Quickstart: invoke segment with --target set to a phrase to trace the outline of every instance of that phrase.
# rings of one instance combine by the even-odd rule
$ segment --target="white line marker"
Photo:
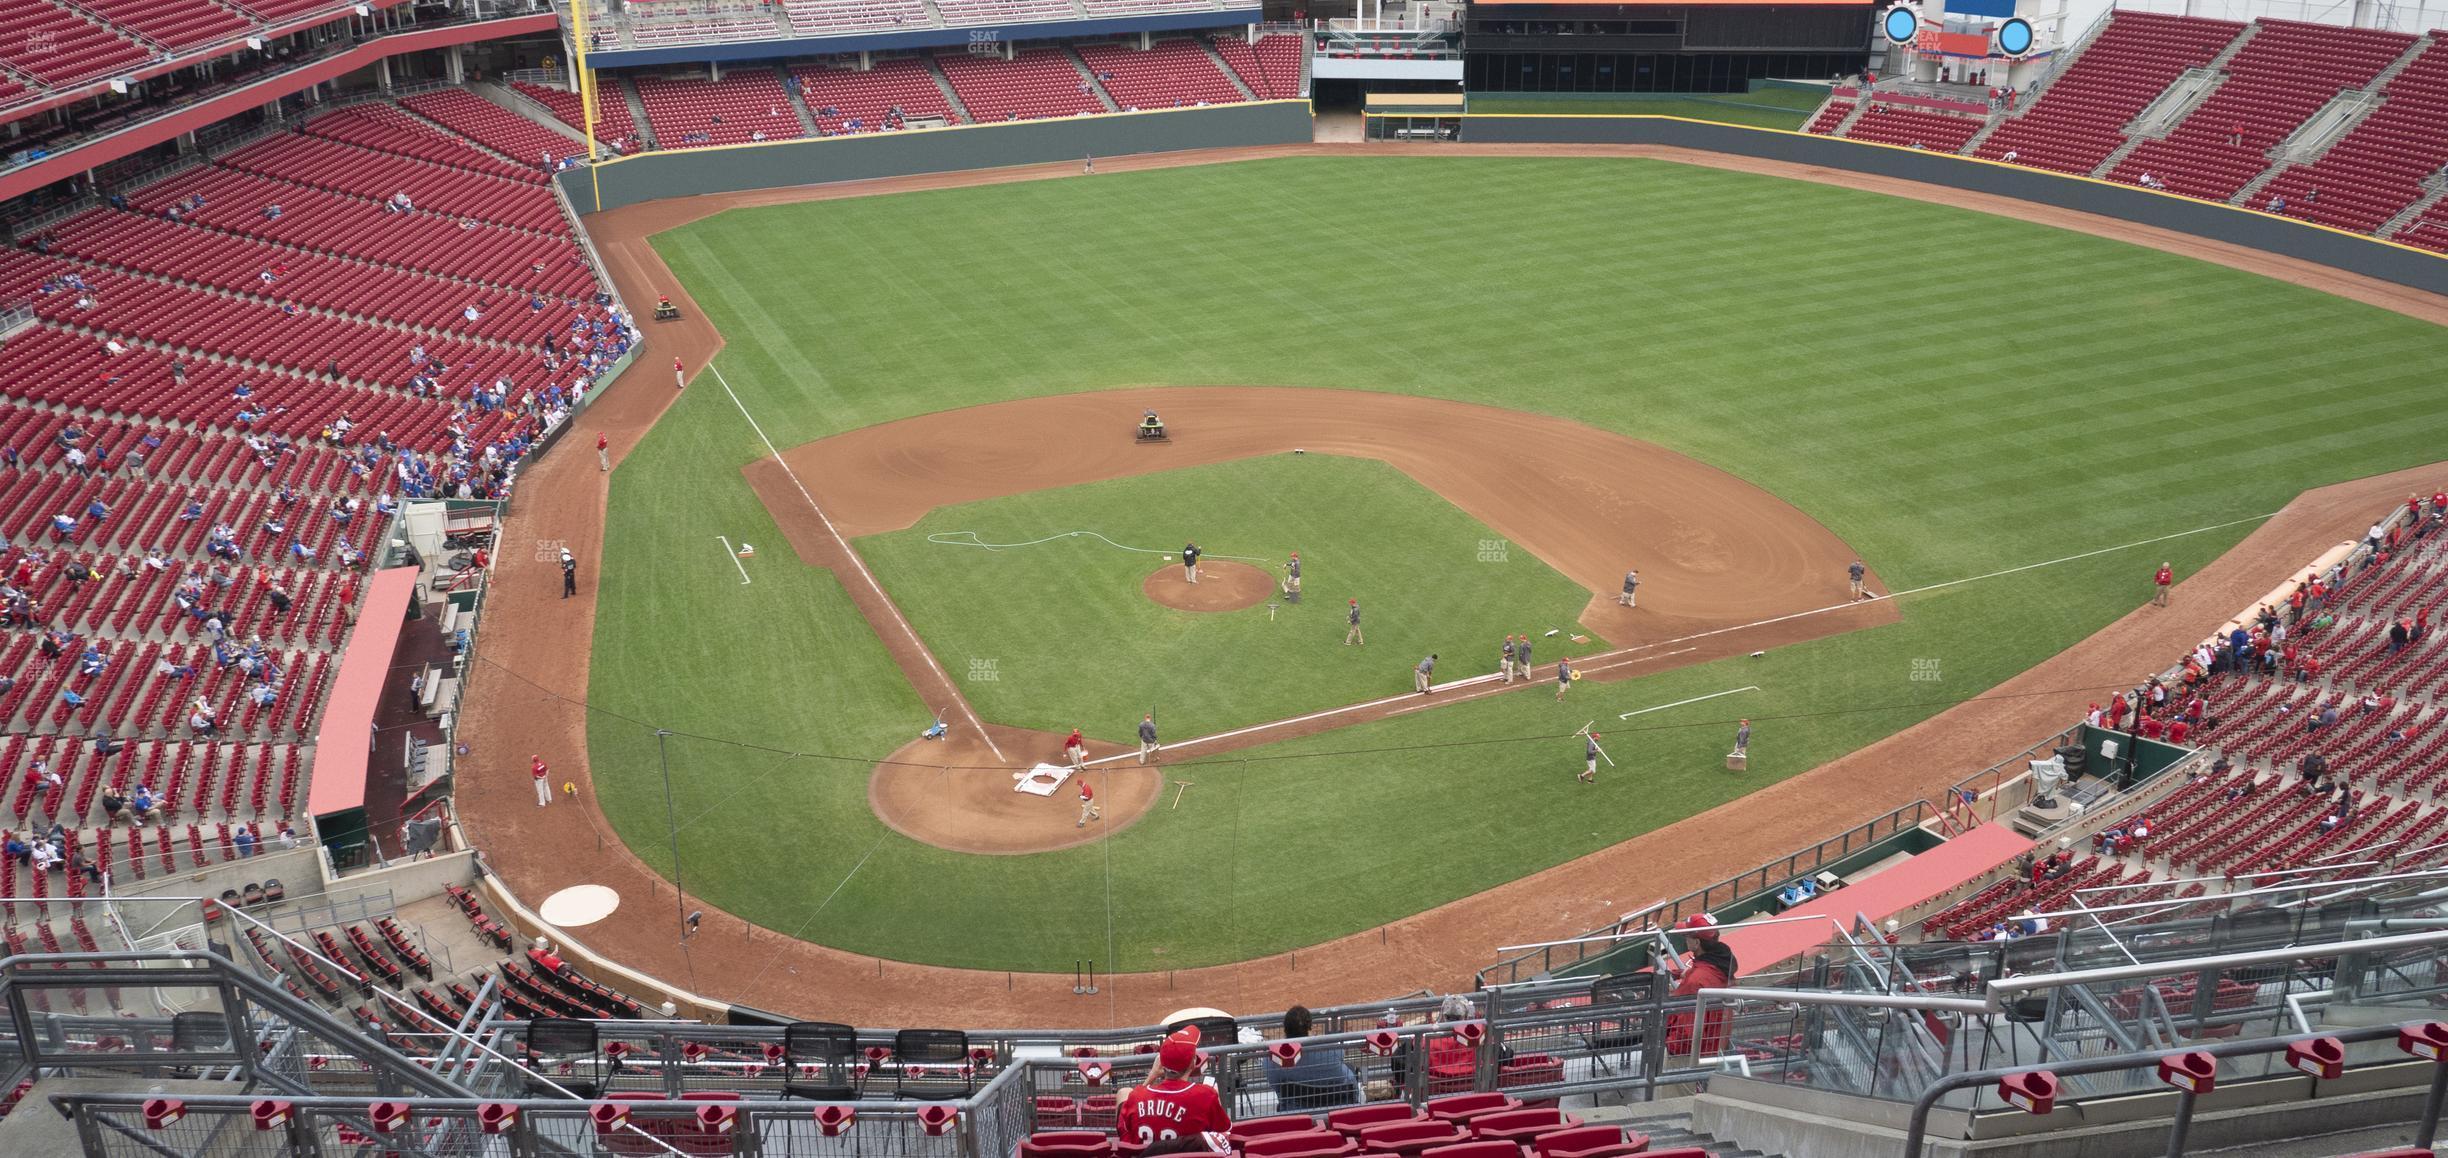
[[[1754,685],[1707,694],[1669,703],[1619,714],[1619,720],[1628,719],[1640,715],[1672,708],[1739,693],[1760,690],[1758,686]]]
[[[948,689],[953,686],[950,678],[869,570],[862,559],[848,544],[757,422],[732,390],[717,366],[710,362],[706,365],[767,448],[771,457],[793,484],[856,570],[859,576],[889,611],[895,622],[928,665],[944,682]],[[998,761],[1008,761],[964,698],[959,697],[955,700],[978,734],[986,742]]]
[[[718,540],[722,543],[726,555],[730,556],[738,569],[744,585],[748,585],[751,581],[737,553],[731,546],[726,537],[717,535]]]

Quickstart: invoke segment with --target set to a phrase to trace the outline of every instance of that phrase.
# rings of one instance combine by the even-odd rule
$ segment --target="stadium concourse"
[[[1088,1015],[1098,1020],[1160,1017],[1189,994],[1225,1008],[1260,1008],[1444,985],[1487,962],[1491,929],[1506,937],[1569,936],[1617,917],[1627,866],[1639,865],[1653,895],[1699,888],[1755,867],[1762,849],[1806,846],[1839,826],[1944,793],[1962,770],[2006,758],[2082,714],[2084,695],[2047,692],[2134,679],[2136,655],[2181,654],[2302,561],[2368,526],[2371,514],[2436,481],[2426,469],[2326,487],[2300,496],[2207,570],[2183,578],[2174,609],[2142,609],[1996,690],[1842,759],[1675,826],[1386,927],[1298,951],[1239,964],[1111,980]],[[1083,1015],[1069,977],[993,974],[892,963],[780,938],[709,910],[698,944],[725,943],[742,951],[693,954],[702,987],[756,1006],[819,1008],[849,1021],[892,1022],[912,1007],[933,1010],[939,1023],[973,1025],[1045,1024]],[[2448,322],[2448,304],[2421,293],[2288,259],[2083,214],[1799,167],[1668,150],[1595,146],[1462,147],[1472,155],[1634,155],[1722,165],[1956,203],[2118,238],[2298,281],[2433,321]],[[622,891],[650,895],[660,879],[631,856],[591,807],[585,829],[532,823],[523,785],[492,779],[461,788],[473,834],[519,895],[540,895],[578,878],[571,865]],[[579,750],[587,656],[533,607],[500,620],[486,644],[494,660],[535,680],[471,706],[464,728],[520,751],[539,743]],[[1074,176],[1074,165],[1050,165],[720,196],[635,206],[588,218],[614,280],[631,296],[676,287],[646,237],[729,207]],[[597,556],[605,494],[588,463],[546,458],[533,477],[565,481],[533,488],[541,498],[515,516],[568,531],[586,566]],[[668,978],[691,965],[660,931],[627,928],[617,919],[587,930],[588,948],[649,974]],[[612,389],[591,414],[623,449],[672,402],[672,391],[629,382]],[[647,357],[702,365],[722,342],[691,301],[682,321],[652,331]],[[1332,146],[1101,161],[1111,171],[1290,154],[1332,154]],[[540,599],[547,588],[526,558],[504,559],[501,592],[511,599]],[[592,600],[582,596],[569,610],[592,615]],[[1896,768],[1921,769],[1922,775],[1899,781]],[[1378,144],[1369,156],[1410,148]]]

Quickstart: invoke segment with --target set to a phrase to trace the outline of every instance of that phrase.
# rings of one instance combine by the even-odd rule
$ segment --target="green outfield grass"
[[[1825,91],[1771,87],[1744,94],[1695,94],[1691,96],[1504,93],[1471,94],[1468,111],[1475,114],[1554,115],[1630,115],[1667,116],[1776,129],[1799,130],[1825,98]]]
[[[1411,666],[1430,653],[1441,653],[1439,680],[1491,670],[1506,634],[1574,625],[1590,594],[1385,463],[1320,455],[1285,455],[1122,479],[936,510],[909,530],[862,539],[856,546],[949,671],[958,676],[992,674],[963,684],[982,718],[1056,732],[1082,725],[1090,736],[1127,742],[1142,712],[1156,709],[1170,737],[1197,736],[1409,690]],[[1197,537],[1213,559],[1236,555],[1277,575],[1290,550],[1303,553],[1304,603],[1223,613],[1176,612],[1149,601],[1140,585],[1151,570],[1178,567],[1178,555],[1137,554],[1085,536],[996,552],[929,541],[929,536],[970,531],[983,543],[1019,543],[1086,528],[1127,546],[1178,550],[1185,512],[1198,512]],[[1366,646],[1344,648],[1346,599],[1362,600]],[[1603,639],[1573,647],[1560,638],[1541,641],[1539,655],[1552,659],[1604,649]]]
[[[783,447],[884,420],[1013,397],[1145,384],[1309,385],[1425,394],[1554,414],[1665,445],[1783,495],[1862,552],[1893,585],[1914,587],[2273,511],[2303,488],[2434,460],[2448,427],[2435,385],[2448,370],[2448,335],[2400,316],[2184,258],[1966,211],[1773,178],[1629,159],[1299,158],[736,211],[656,240],[729,343],[716,366]],[[1187,800],[1096,846],[1023,858],[958,857],[892,836],[864,808],[867,763],[915,735],[927,719],[831,576],[801,570],[738,471],[765,450],[720,388],[692,388],[615,475],[592,678],[591,758],[608,813],[640,857],[668,868],[653,727],[741,742],[670,741],[689,891],[780,931],[879,956],[996,968],[1169,967],[1236,959],[1374,926],[1649,830],[1861,746],[1994,685],[2139,604],[2160,558],[2188,572],[2248,533],[2249,524],[1908,599],[1901,624],[1551,699],[1534,693],[1416,714],[1187,769]],[[1884,277],[1861,266],[1860,239],[1902,229],[1931,252],[1976,253],[2014,282],[1974,288]],[[1609,740],[1622,767],[1591,790],[1576,786],[1573,731],[1589,719],[1745,684],[1762,691],[1638,717]],[[1736,714],[1761,719],[1750,772],[1730,777],[1717,762]],[[767,544],[744,588],[712,535]],[[1629,909],[1659,892],[1634,878],[1608,904]],[[1225,520],[1232,499],[1181,517]],[[1831,830],[1854,806],[1831,801]]]

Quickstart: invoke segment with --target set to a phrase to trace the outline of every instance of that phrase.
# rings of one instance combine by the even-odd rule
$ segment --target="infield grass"
[[[2304,488],[2435,460],[2447,432],[2448,335],[2398,315],[2181,257],[1967,211],[1775,178],[1631,159],[1302,158],[741,210],[662,235],[656,243],[730,342],[716,365],[782,447],[880,421],[1020,396],[1150,384],[1308,385],[1425,394],[1557,415],[1664,445],[1766,487],[1830,527],[1901,589],[2272,512]],[[865,809],[867,763],[913,736],[926,718],[831,576],[801,571],[738,472],[765,451],[720,389],[691,389],[615,475],[592,678],[591,760],[606,809],[639,856],[668,868],[653,726],[736,742],[671,741],[689,891],[781,931],[869,954],[977,967],[1063,969],[1083,957],[1134,970],[1227,961],[1369,928],[1655,828],[1881,738],[2058,652],[2141,602],[2161,558],[2187,574],[2246,534],[2250,524],[1910,598],[1900,624],[1618,685],[1495,698],[1313,737],[1186,770],[1187,800],[1096,846],[1014,859],[951,855],[890,834]],[[1953,285],[1864,268],[1861,241],[1903,229],[1926,251],[1977,255],[2012,284]],[[1571,731],[1590,719],[1745,684],[1762,691],[1635,718],[1608,746],[1626,768],[1583,790]],[[1718,763],[1735,715],[1762,720],[1749,773],[1730,777]],[[744,589],[711,535],[771,544]],[[1660,891],[1630,878],[1593,924]],[[1129,647],[1110,661],[1155,679],[1152,656]],[[1857,804],[1834,800],[1829,832],[1859,817]]]
[[[1167,736],[1184,739],[1410,690],[1412,665],[1440,652],[1437,681],[1493,670],[1501,639],[1515,632],[1574,626],[1590,594],[1391,466],[1376,461],[1320,455],[1278,455],[1026,494],[937,510],[908,530],[861,539],[856,546],[946,667],[984,719],[1056,732],[1082,725],[1089,736],[1128,743],[1141,713],[1154,709]],[[1304,555],[1304,603],[1209,613],[1170,610],[1147,599],[1140,586],[1151,570],[1177,571],[1184,512],[1198,512],[1195,530],[1211,561],[1233,556],[1281,578],[1280,564],[1293,549]],[[1562,637],[1539,641],[1538,655],[1549,660],[1606,649],[1602,639],[1569,648]],[[1361,599],[1366,645],[1341,647],[1350,598]],[[929,541],[964,531],[984,543],[1050,542],[995,551]],[[1156,555],[1134,553],[1069,531],[1083,528]]]

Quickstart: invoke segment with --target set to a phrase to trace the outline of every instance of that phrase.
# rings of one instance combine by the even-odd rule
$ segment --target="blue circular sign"
[[[1918,30],[1919,18],[1916,10],[1907,5],[1898,5],[1886,11],[1882,23],[1884,34],[1892,43],[1909,44],[1913,42]]]
[[[2035,36],[2032,26],[2023,18],[2012,18],[1999,25],[1996,34],[1996,44],[1999,52],[2011,57],[2020,57],[2030,52],[2034,46]]]

